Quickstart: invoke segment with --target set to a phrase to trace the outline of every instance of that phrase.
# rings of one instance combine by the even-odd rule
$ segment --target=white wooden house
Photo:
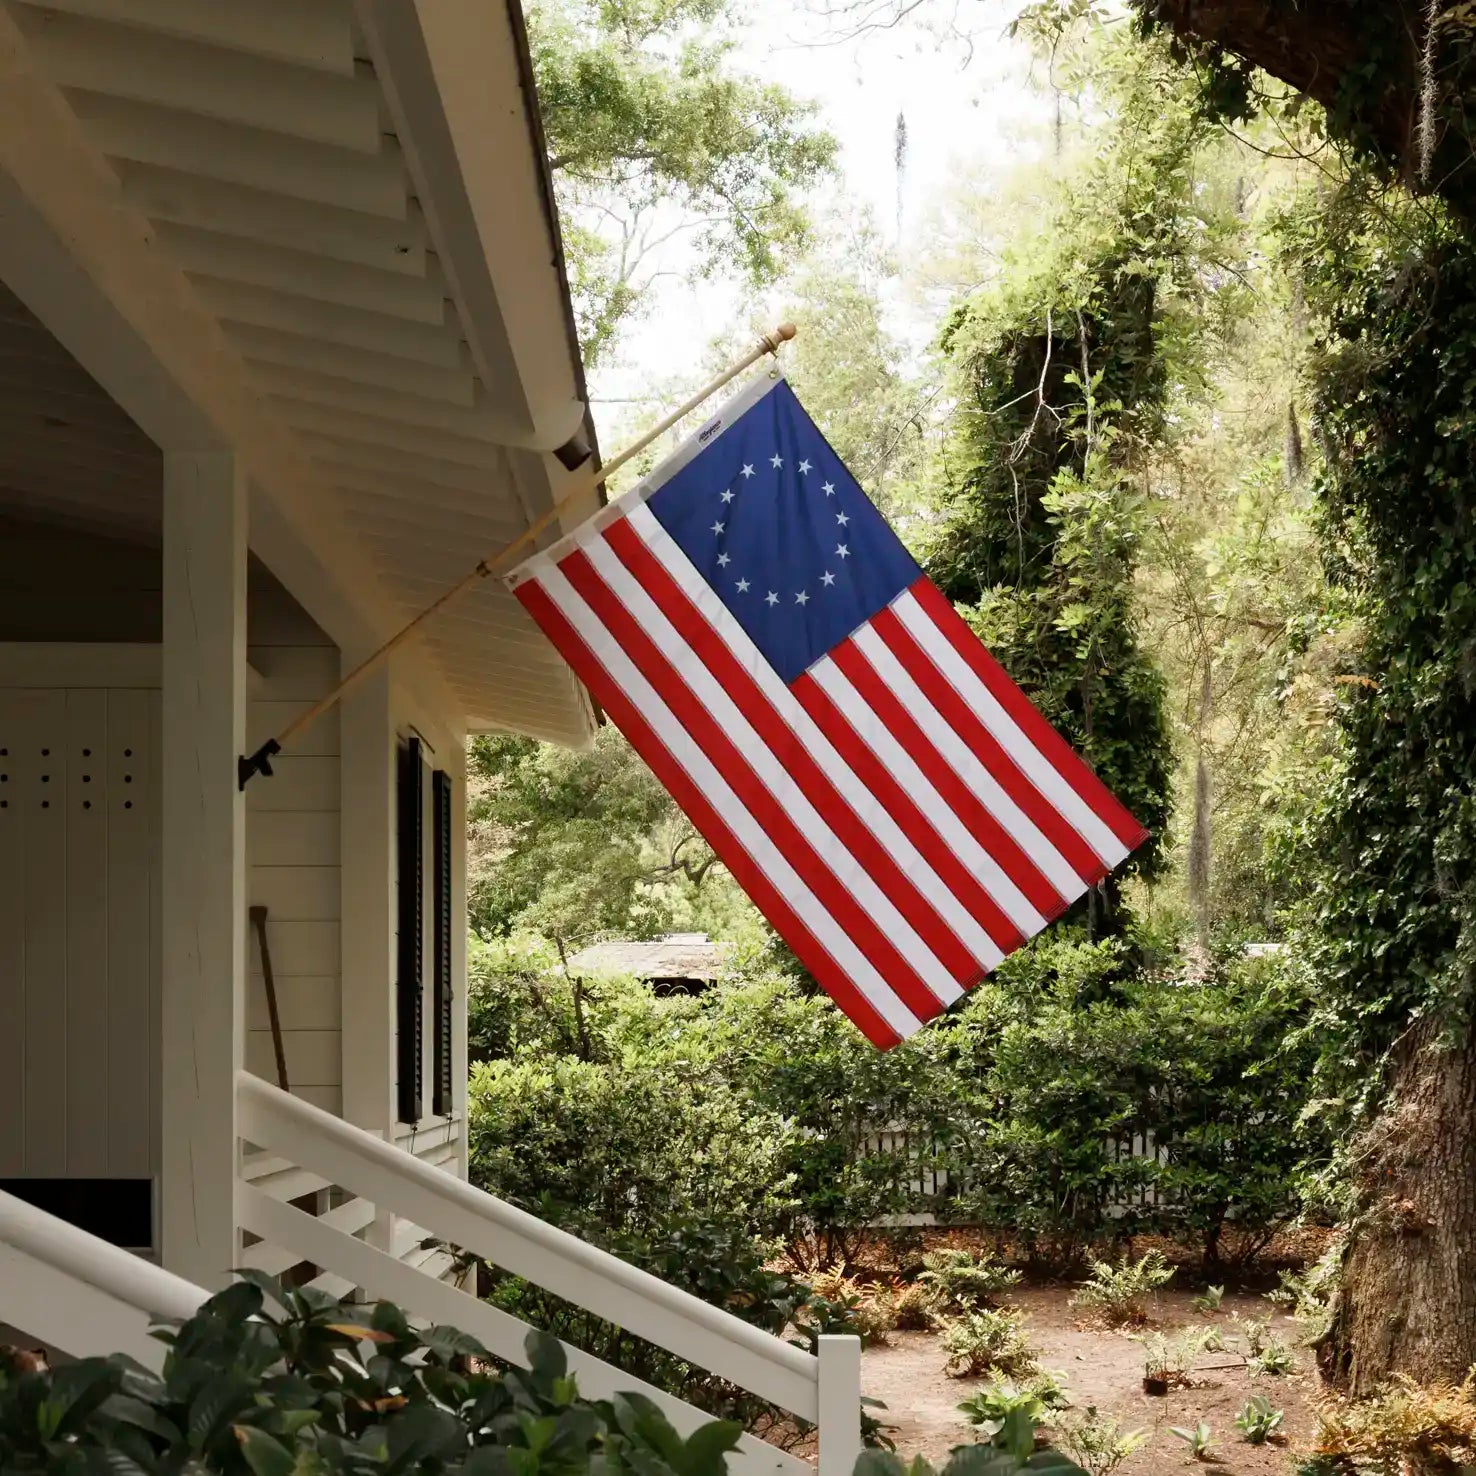
[[[0,1321],[66,1352],[147,1351],[148,1315],[182,1312],[242,1263],[308,1277],[339,1294],[385,1295],[516,1356],[524,1329],[446,1280],[458,1248],[482,1254],[822,1425],[822,1465],[841,1476],[857,1447],[856,1346],[836,1339],[814,1359],[479,1192],[465,1181],[463,746],[468,733],[500,728],[579,745],[596,719],[583,689],[497,581],[488,579],[241,789],[237,764],[451,582],[549,508],[588,449],[587,411],[520,12],[498,0],[0,0]],[[264,913],[290,1093],[280,1091],[252,907]],[[597,1394],[632,1382],[583,1357],[584,1386]],[[749,1441],[753,1469],[785,1470],[796,1462]]]

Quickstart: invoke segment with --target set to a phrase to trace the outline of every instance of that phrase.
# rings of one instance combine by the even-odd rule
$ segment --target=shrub
[[[1112,1325],[1144,1322],[1147,1315],[1146,1300],[1172,1278],[1175,1273],[1159,1250],[1151,1250],[1135,1263],[1124,1257],[1115,1265],[1101,1261],[1092,1262],[1090,1278],[1073,1294],[1072,1303],[1090,1310]]]
[[[1006,1381],[996,1381],[985,1386],[955,1407],[967,1417],[970,1424],[980,1429],[990,1445],[1010,1452],[1022,1461],[1034,1450],[1037,1430],[1048,1412],[1044,1402],[1035,1392]]]
[[[1006,1267],[989,1255],[977,1256],[966,1250],[945,1248],[927,1253],[923,1258],[924,1269],[918,1279],[931,1296],[935,1309],[942,1313],[957,1313],[979,1308],[993,1307],[1001,1293],[1020,1282],[1020,1272]]]
[[[1090,1476],[1108,1476],[1149,1440],[1148,1434],[1141,1430],[1122,1432],[1120,1418],[1099,1415],[1095,1406],[1089,1406],[1082,1417],[1060,1426],[1060,1433],[1063,1444],[1081,1463]]]
[[[230,1476],[362,1476],[373,1471],[415,1471],[424,1476],[490,1476],[503,1472],[614,1476],[720,1476],[742,1432],[735,1424],[709,1424],[683,1440],[648,1399],[633,1393],[607,1401],[580,1400],[557,1341],[539,1333],[528,1336],[529,1369],[497,1372],[476,1340],[443,1326],[418,1334],[398,1308],[350,1306],[309,1291],[285,1291],[268,1278],[252,1275],[209,1299],[194,1317],[162,1337],[171,1347],[161,1379],[124,1356],[85,1359],[56,1369],[18,1373],[0,1366],[0,1470],[10,1473],[220,1472]]]
[[[960,1318],[946,1321],[943,1326],[943,1345],[948,1356],[945,1369],[953,1377],[977,1377],[987,1373],[996,1378],[1030,1373],[1036,1366],[1036,1356],[1025,1334],[1023,1316],[1016,1312],[980,1309],[967,1312]]]
[[[1286,1343],[1277,1337],[1269,1336],[1264,1339],[1260,1348],[1247,1359],[1247,1367],[1251,1373],[1273,1376],[1284,1376],[1297,1370],[1296,1358]]]
[[[1266,1443],[1279,1429],[1284,1419],[1284,1411],[1273,1407],[1270,1400],[1261,1394],[1251,1398],[1236,1416],[1235,1423],[1247,1443],[1258,1445]]]
[[[783,1161],[792,1135],[786,1124],[698,1068],[684,1070],[667,1062],[607,1063],[561,1057],[483,1064],[471,1076],[468,1111],[471,1176],[480,1187],[575,1232],[592,1235],[657,1234],[677,1220],[723,1221],[752,1234],[769,1235],[781,1226],[791,1210]]]
[[[927,1288],[918,1283],[895,1285],[892,1290],[894,1326],[899,1330],[923,1331],[933,1326],[932,1299]]]

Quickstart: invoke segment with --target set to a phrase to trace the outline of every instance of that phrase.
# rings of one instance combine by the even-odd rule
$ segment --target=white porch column
[[[247,500],[242,470],[233,455],[213,453],[165,455],[163,503],[162,849],[162,1189],[161,1244],[164,1267],[208,1289],[223,1286],[240,1259],[234,1199],[237,1174],[235,1075],[243,1060],[246,901],[244,807],[235,766],[245,740]]]

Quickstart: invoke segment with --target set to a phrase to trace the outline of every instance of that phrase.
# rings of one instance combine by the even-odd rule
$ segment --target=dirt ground
[[[1023,1286],[1011,1293],[1006,1302],[1027,1313],[1029,1337],[1039,1350],[1041,1366],[1063,1375],[1072,1403],[1068,1418],[1094,1405],[1100,1414],[1120,1416],[1123,1430],[1144,1429],[1152,1438],[1118,1469],[1119,1476],[1154,1476],[1207,1467],[1221,1476],[1287,1476],[1315,1436],[1316,1422],[1309,1404],[1317,1386],[1310,1352],[1297,1346],[1298,1325],[1258,1295],[1227,1293],[1220,1311],[1205,1315],[1190,1310],[1191,1290],[1160,1292],[1149,1327],[1169,1334],[1188,1325],[1224,1324],[1227,1339],[1234,1337],[1233,1311],[1245,1318],[1272,1315],[1272,1331],[1297,1350],[1299,1373],[1280,1377],[1250,1377],[1234,1353],[1204,1353],[1194,1368],[1192,1385],[1155,1399],[1142,1390],[1143,1349],[1129,1334],[1084,1326],[1068,1302],[1071,1286]],[[936,1463],[946,1458],[950,1448],[977,1438],[954,1406],[977,1387],[977,1381],[945,1376],[943,1347],[934,1333],[898,1332],[863,1354],[862,1391],[885,1402],[889,1433],[902,1457],[920,1453]],[[1251,1446],[1236,1431],[1233,1418],[1249,1398],[1258,1392],[1286,1411],[1283,1443]],[[1170,1433],[1170,1425],[1192,1427],[1201,1419],[1211,1424],[1218,1445],[1209,1464],[1194,1461],[1185,1442]]]

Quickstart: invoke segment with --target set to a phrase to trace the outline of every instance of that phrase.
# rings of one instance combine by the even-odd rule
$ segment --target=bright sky
[[[898,113],[907,121],[907,161],[902,186],[901,262],[922,245],[933,205],[963,175],[1004,175],[1023,160],[1021,138],[1048,121],[1051,106],[1044,94],[1030,85],[1030,49],[1005,33],[1022,0],[957,0],[968,17],[968,37],[948,33],[951,0],[925,0],[912,18],[891,29],[872,28],[854,36],[855,21],[818,13],[815,0],[751,0],[751,29],[739,53],[746,68],[818,104],[820,120],[841,142],[839,199],[867,209],[886,240],[897,241],[898,177],[894,161]],[[680,239],[665,249],[660,266],[674,274],[657,282],[652,309],[626,337],[618,357],[599,367],[592,386],[599,423],[606,428],[630,419],[630,406],[606,402],[648,391],[655,381],[696,377],[714,339],[727,338],[736,352],[746,345],[747,294],[733,281],[683,281],[691,254]],[[920,345],[936,328],[908,307],[899,285],[893,302],[894,327]]]

